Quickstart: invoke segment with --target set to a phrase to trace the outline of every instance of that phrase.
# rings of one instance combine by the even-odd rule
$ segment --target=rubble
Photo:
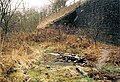
[[[87,63],[87,59],[86,58],[82,56],[78,56],[78,54],[71,54],[67,53],[63,54],[57,53],[49,53],[49,55],[52,55],[57,56],[58,61],[62,60],[64,62],[70,62],[74,64],[78,64],[83,65]]]

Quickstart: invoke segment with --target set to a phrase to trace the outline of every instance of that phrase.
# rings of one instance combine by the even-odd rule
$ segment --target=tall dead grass
[[[9,78],[11,74],[17,71],[17,69],[27,69],[31,67],[31,62],[32,64],[35,60],[35,58],[34,58],[36,54],[35,52],[33,55],[33,51],[30,47],[30,46],[27,45],[27,42],[26,37],[30,36],[29,35],[29,33],[14,33],[16,34],[11,34],[5,38],[4,43],[4,45],[1,45],[1,51],[0,60],[1,58],[0,63],[0,81],[5,82],[10,82],[10,78]]]
[[[37,56],[40,56],[41,52],[40,51],[40,47],[38,50],[32,47],[36,45],[39,46],[45,50],[51,51],[54,52],[72,53],[80,54],[81,55],[85,55],[88,59],[92,59],[93,61],[97,61],[98,57],[99,57],[100,49],[106,47],[107,47],[114,50],[112,51],[111,50],[111,55],[109,57],[110,59],[106,62],[110,61],[110,62],[118,65],[120,65],[116,63],[119,63],[120,61],[116,58],[119,58],[119,51],[120,51],[118,47],[115,47],[107,45],[101,43],[97,43],[97,45],[95,49],[94,46],[93,41],[92,43],[90,39],[80,37],[80,35],[67,34],[62,31],[54,29],[39,29],[39,31],[38,32],[28,33],[18,33],[10,34],[4,42],[5,43],[2,48],[2,55],[0,55],[0,73],[2,73],[2,76],[0,76],[0,80],[4,81],[2,82],[7,82],[9,79],[10,81],[9,76],[18,69],[29,69],[32,67],[34,62],[35,64],[36,58],[40,58]],[[114,51],[116,48],[116,52],[114,52]],[[116,61],[113,61],[114,60]]]

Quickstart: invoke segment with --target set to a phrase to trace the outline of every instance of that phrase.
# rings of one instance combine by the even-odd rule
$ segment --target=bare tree
[[[11,19],[17,9],[23,0],[17,0],[15,7],[12,9],[13,5],[13,3],[12,5],[13,0],[0,0],[0,30],[1,28],[0,35],[0,55],[2,52],[2,48],[4,44],[4,41],[6,37],[6,35],[8,32],[8,30],[9,26],[8,26]]]
[[[12,9],[12,0],[0,0],[0,25],[2,26],[0,26],[2,29],[2,35],[5,36],[7,34],[9,26],[8,28],[8,26],[9,22],[17,9],[23,0],[20,0],[19,2],[19,0],[15,3],[18,4],[14,6],[16,7]]]
[[[51,2],[52,6],[53,13],[54,12],[56,12],[61,8],[65,6],[65,3],[69,0],[48,0]]]

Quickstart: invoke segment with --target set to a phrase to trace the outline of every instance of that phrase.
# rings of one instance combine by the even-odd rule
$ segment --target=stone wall
[[[83,29],[85,28],[85,29],[87,28],[88,30],[87,35],[94,35],[93,38],[95,38],[99,41],[101,41],[107,43],[113,44],[119,46],[120,44],[120,25],[119,27],[120,23],[119,8],[119,0],[91,0],[89,1],[83,5],[79,7],[76,11],[78,16],[78,18],[76,22],[76,26],[80,28],[82,28],[82,26],[84,26]]]
[[[114,44],[112,45],[120,46],[120,16],[119,12],[120,8],[119,8],[120,6],[119,5],[120,1],[118,0],[89,0],[83,5],[82,5],[74,11],[71,13],[70,13],[62,19],[57,21],[56,23],[57,25],[60,24],[64,24],[71,25],[71,28],[75,26],[75,27],[80,29],[81,31],[78,33],[82,34],[80,33],[84,32],[83,34],[89,38],[91,38],[95,41],[99,41],[105,43]],[[76,19],[77,17],[77,21]]]

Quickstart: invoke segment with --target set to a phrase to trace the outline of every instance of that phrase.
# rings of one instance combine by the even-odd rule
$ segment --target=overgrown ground
[[[116,82],[120,80],[120,47],[118,47],[97,42],[95,46],[94,42],[91,40],[86,38],[82,38],[78,35],[68,33],[68,34],[60,30],[50,29],[41,29],[37,32],[31,33],[15,33],[11,35],[10,34],[7,40],[6,38],[5,44],[3,47],[2,55],[0,57],[0,82]],[[64,53],[75,54],[79,54],[79,56],[84,56],[88,61],[87,65],[81,68],[83,71],[87,73],[86,75],[80,73],[80,72],[75,69],[80,67],[78,65],[76,66],[71,63],[61,62],[56,62],[56,58],[51,56],[52,55],[47,55],[50,53]],[[117,78],[117,81],[113,81],[116,80]]]

